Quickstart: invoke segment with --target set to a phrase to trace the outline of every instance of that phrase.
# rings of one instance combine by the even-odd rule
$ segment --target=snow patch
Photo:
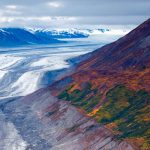
[[[20,61],[22,58],[22,57],[15,56],[5,55],[1,55],[0,58],[0,62],[1,66],[0,64],[0,69],[4,69],[13,65]]]
[[[31,71],[24,73],[11,87],[11,89],[14,89],[11,95],[15,96],[20,95],[22,95],[23,96],[33,92],[38,89],[37,84],[39,80],[41,73],[37,71]]]
[[[26,150],[27,146],[27,144],[22,138],[16,129],[12,122],[6,121],[5,116],[0,110],[0,130],[1,128],[0,135],[0,149],[3,150]]]

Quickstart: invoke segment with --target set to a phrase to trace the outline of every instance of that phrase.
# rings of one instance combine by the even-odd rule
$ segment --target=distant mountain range
[[[129,32],[129,30],[115,29],[117,30],[112,29],[114,30],[108,29],[81,29],[74,28],[70,29],[28,29],[28,31],[32,32],[34,34],[46,37],[49,36],[47,37],[58,38],[86,38],[92,35],[109,34],[119,34],[123,35]]]
[[[74,29],[76,28],[72,29],[38,29],[20,28],[0,28],[0,47],[6,47],[27,45],[44,44],[61,43],[65,41],[60,40],[58,39],[75,38],[86,38],[92,35],[102,35],[106,34],[119,35],[123,35],[127,33],[128,33],[128,31],[120,30],[101,29]]]
[[[33,31],[35,32],[31,31],[36,35],[44,38],[46,37],[57,38],[55,39],[60,38],[86,38],[90,35],[86,33],[79,30],[72,29],[70,30],[58,30],[44,29],[46,30],[42,29],[38,29],[38,30]]]
[[[116,139],[120,140],[124,140],[139,148],[143,150],[148,150],[150,147],[150,79],[150,18],[148,20],[132,31],[125,36],[116,41],[101,48],[87,55],[87,59],[84,54],[84,59],[77,67],[74,73],[65,77],[61,80],[54,83],[50,88],[54,95],[61,99],[68,101],[72,104],[84,111],[87,115],[92,117],[96,119],[98,123],[105,126],[107,128],[112,131]]]

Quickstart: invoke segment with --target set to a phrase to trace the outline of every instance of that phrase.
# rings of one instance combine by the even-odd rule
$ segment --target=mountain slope
[[[13,34],[6,31],[2,29],[0,29],[0,45],[1,47],[6,46],[20,45],[27,44],[26,42],[22,41],[13,35]]]
[[[41,37],[37,35],[35,35],[28,31],[24,29],[18,28],[3,28],[1,29],[0,30],[0,47],[18,46],[23,45],[40,44],[46,44],[55,43],[59,43],[62,42],[53,38],[47,37]]]
[[[70,76],[68,76],[57,82],[53,84],[50,88],[53,92],[53,94],[58,96],[58,98],[63,99],[69,101],[74,105],[80,108],[85,111],[88,115],[94,117],[99,123],[104,125],[112,131],[116,136],[120,140],[126,140],[144,150],[149,149],[150,145],[150,87],[150,20],[149,18],[148,20],[135,29],[131,32],[122,38],[97,50],[91,54],[89,58],[79,64],[75,72]]]
[[[76,108],[72,106],[67,102],[59,100],[52,96],[51,95],[49,89],[41,89],[25,97],[17,99],[9,100],[4,100],[3,103],[0,103],[0,123],[1,131],[0,138],[1,136],[0,145],[0,149],[3,150],[17,149],[22,150],[20,149],[43,150],[59,150],[100,150],[134,150],[131,145],[126,142],[120,142],[115,140],[111,132],[104,127],[99,125],[92,119],[84,115],[80,112]]]

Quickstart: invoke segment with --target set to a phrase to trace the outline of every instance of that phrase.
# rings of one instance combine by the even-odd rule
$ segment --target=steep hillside
[[[0,143],[0,150],[44,150],[101,150],[135,150],[128,142],[121,142],[116,140],[113,136],[111,132],[104,127],[99,125],[92,119],[84,115],[80,112],[76,108],[72,106],[67,102],[59,100],[52,96],[51,95],[48,89],[42,89],[25,97],[18,99],[8,100],[1,101],[0,106],[0,126],[1,130],[0,135],[1,138]]]
[[[125,140],[138,147],[143,150],[148,150],[150,147],[150,29],[150,18],[148,20],[135,29],[124,37],[93,52],[89,58],[79,64],[75,72],[70,76],[68,76],[57,82],[53,84],[50,88],[53,92],[53,94],[58,96],[58,98],[63,99],[82,109],[90,116],[95,118],[99,123],[104,125],[112,131],[115,135],[117,139],[121,140]]]

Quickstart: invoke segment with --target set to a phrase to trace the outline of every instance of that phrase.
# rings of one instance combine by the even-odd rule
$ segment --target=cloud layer
[[[25,27],[23,26],[34,27],[71,27],[86,26],[109,25],[137,25],[141,23],[145,20],[149,18],[150,14],[150,0],[128,0],[124,1],[118,0],[0,0],[0,27],[11,26],[18,26]]]

